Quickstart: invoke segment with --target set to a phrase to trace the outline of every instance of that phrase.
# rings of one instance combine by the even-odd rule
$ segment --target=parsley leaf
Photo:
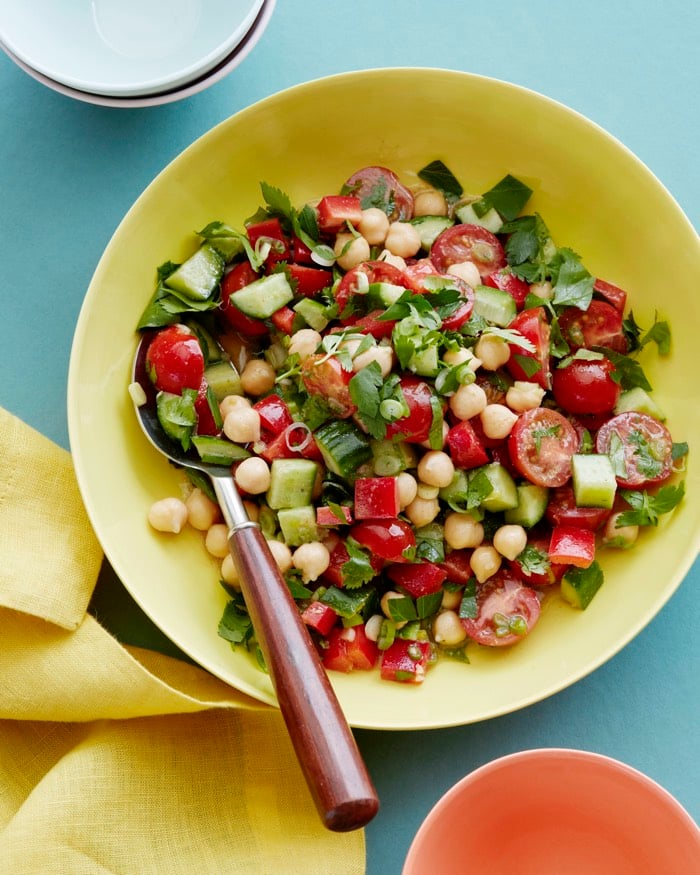
[[[319,598],[319,601],[330,606],[340,617],[349,618],[356,616],[361,611],[374,595],[373,587],[355,588],[349,593],[346,582],[343,589],[331,585]]]
[[[415,533],[416,539],[416,559],[423,559],[429,562],[435,563],[439,563],[443,562],[445,558],[444,541],[444,534],[443,527],[437,523],[431,523],[416,529]]]
[[[444,194],[448,202],[453,202],[460,198],[463,193],[463,188],[452,172],[441,160],[436,159],[417,172],[418,177],[430,185]]]
[[[505,223],[500,232],[510,234],[504,247],[508,263],[515,275],[529,283],[540,282],[544,281],[550,274],[548,263],[551,256],[552,243],[548,228],[539,214],[520,217]]]
[[[688,454],[689,450],[689,446],[687,442],[674,442],[672,445],[672,458],[674,462]]]
[[[467,583],[464,589],[463,596],[459,608],[459,616],[463,619],[474,619],[478,614],[478,604],[476,596],[476,578],[471,578]]]
[[[512,175],[508,174],[489,190],[482,195],[482,200],[490,207],[494,208],[505,220],[510,221],[514,220],[524,208],[532,193],[531,189]]]
[[[374,361],[357,372],[349,381],[349,388],[350,396],[357,409],[356,415],[374,439],[382,439],[386,433],[386,422],[380,413],[381,397],[380,392],[383,382],[381,368],[378,362]]]
[[[657,314],[651,327],[645,333],[637,323],[631,310],[629,314],[623,321],[623,333],[627,341],[629,352],[635,352],[652,342],[656,344],[660,355],[669,355],[671,346],[671,332],[669,323],[665,320],[659,320]]]
[[[534,574],[547,574],[551,568],[551,564],[547,552],[529,543],[520,554],[516,558],[523,573],[528,577]]]
[[[586,310],[591,303],[595,279],[583,265],[578,255],[569,248],[560,248],[551,263],[553,280],[553,305],[562,307],[575,306],[582,310]]]
[[[349,558],[341,567],[341,571],[343,582],[343,586],[347,589],[356,589],[373,580],[376,575],[375,569],[371,566],[369,554],[362,549],[354,539],[348,537],[345,541],[345,545]]]
[[[223,613],[218,625],[218,635],[228,641],[235,644],[242,643],[250,638],[252,631],[252,622],[248,613],[238,604],[236,600],[232,599],[226,605]]]
[[[594,350],[601,352],[613,363],[615,369],[610,375],[612,379],[620,385],[623,390],[640,387],[646,391],[652,391],[652,387],[647,378],[640,364],[635,360],[628,356],[611,349],[602,347],[593,347]]]
[[[685,493],[685,482],[681,481],[677,486],[670,485],[660,488],[654,496],[646,491],[639,491],[621,490],[620,495],[630,506],[632,510],[622,512],[617,519],[616,527],[620,527],[632,525],[647,526],[658,526],[658,517],[673,510],[681,501]]]

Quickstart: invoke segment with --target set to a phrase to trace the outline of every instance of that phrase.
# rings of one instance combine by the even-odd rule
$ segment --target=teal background
[[[700,175],[697,171],[700,6],[679,0],[559,2],[502,0],[498,5],[451,0],[429,5],[415,0],[361,0],[343,5],[311,0],[279,0],[268,29],[245,62],[221,83],[184,101],[161,107],[129,110],[102,108],[71,100],[40,85],[0,55],[0,404],[67,448],[66,381],[73,332],[82,299],[100,255],[124,214],[154,176],[188,144],[237,110],[288,86],[337,72],[383,66],[433,66],[464,70],[511,81],[563,102],[608,130],[644,161],[670,191],[697,229],[700,217]],[[645,630],[616,657],[571,688],[519,712],[476,725],[424,732],[356,732],[380,795],[383,808],[367,830],[367,875],[398,874],[414,833],[440,795],[471,769],[505,753],[544,746],[582,747],[615,757],[645,772],[672,792],[697,820],[700,816],[699,658],[697,640],[700,623],[700,565],[697,561],[677,593]],[[124,638],[173,651],[106,567],[93,606],[99,618]],[[362,120],[348,118],[348,136],[357,136]],[[638,253],[641,259],[655,259],[654,251]]]

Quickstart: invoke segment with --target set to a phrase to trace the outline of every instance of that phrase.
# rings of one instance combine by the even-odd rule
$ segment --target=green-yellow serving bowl
[[[641,360],[676,441],[695,441],[700,417],[696,377],[698,354],[700,250],[697,234],[676,202],[643,163],[600,127],[555,101],[508,83],[455,71],[399,67],[342,74],[293,87],[242,110],[201,137],[160,173],[125,216],[103,255],[88,290],[76,330],[70,368],[68,404],[70,439],[79,483],[89,516],[112,566],[140,607],[183,651],[215,675],[263,703],[276,703],[269,679],[245,652],[234,650],[216,632],[227,597],[218,582],[218,565],[205,554],[201,534],[192,530],[173,538],[153,532],[145,518],[152,501],[178,491],[178,474],[149,445],[140,431],[127,390],[136,341],[135,325],[154,288],[156,266],[168,260],[183,260],[196,246],[195,230],[218,218],[240,229],[261,201],[261,180],[285,190],[295,205],[336,190],[355,169],[375,163],[391,167],[408,184],[417,182],[416,170],[440,157],[469,191],[483,192],[509,172],[535,190],[528,209],[541,213],[558,244],[573,247],[591,272],[627,289],[637,323],[649,326],[657,312],[673,326],[672,352],[663,358],[645,350]],[[645,531],[633,551],[606,551],[601,559],[607,580],[586,611],[575,610],[556,598],[549,599],[535,632],[517,646],[492,650],[470,647],[470,663],[441,660],[420,688],[380,681],[378,672],[331,676],[350,725],[369,728],[414,729],[466,724],[511,712],[555,693],[590,673],[624,647],[658,612],[680,584],[697,555],[700,536],[700,476],[691,450],[686,474],[687,497],[655,530]]]

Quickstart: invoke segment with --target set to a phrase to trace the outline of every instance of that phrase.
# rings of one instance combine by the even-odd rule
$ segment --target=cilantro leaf
[[[380,414],[381,397],[380,392],[383,382],[381,368],[378,362],[374,361],[357,372],[349,381],[349,388],[350,396],[357,409],[356,415],[374,439],[382,439],[386,433],[386,421]]]
[[[243,643],[252,635],[252,622],[248,613],[236,601],[232,599],[226,605],[223,613],[218,625],[218,635],[228,641],[235,644]]]
[[[669,324],[666,320],[659,321],[656,317],[653,326],[640,338],[639,345],[640,349],[649,343],[654,342],[657,346],[659,354],[666,355],[670,354],[671,340],[671,333]]]
[[[345,539],[345,545],[349,558],[341,567],[341,571],[343,582],[345,589],[355,589],[369,583],[376,575],[375,569],[371,566],[369,554],[360,547],[358,543],[351,538]]]
[[[476,596],[476,578],[471,578],[467,583],[465,587],[459,609],[459,616],[463,619],[475,619],[478,614],[478,604]]]
[[[319,601],[331,607],[340,617],[349,618],[354,616],[359,613],[373,596],[373,588],[369,587],[359,588],[358,586],[349,593],[346,582],[343,589],[331,585],[319,598]]]
[[[418,619],[426,619],[437,613],[441,605],[443,596],[442,590],[418,597],[416,600],[416,611]]]
[[[516,276],[530,283],[543,281],[550,275],[549,262],[553,245],[547,226],[539,214],[517,218],[505,224],[500,231],[509,235],[505,245],[505,251],[508,263]]]
[[[505,220],[510,221],[514,220],[524,208],[532,193],[532,189],[513,176],[508,174],[489,190],[482,195],[482,200],[490,207],[494,208]]]
[[[463,193],[463,188],[452,172],[441,160],[436,159],[418,171],[417,176],[430,185],[444,194],[448,202],[453,202],[460,198]]]
[[[593,347],[593,350],[601,352],[612,362],[616,369],[610,374],[611,378],[620,385],[623,390],[639,387],[647,391],[652,391],[652,387],[647,378],[640,364],[635,360],[630,357],[609,348],[601,347]]]
[[[562,307],[575,306],[582,310],[586,310],[591,303],[595,279],[583,265],[578,255],[569,248],[560,248],[557,252],[552,262],[553,286],[553,296],[552,303],[556,306]]]
[[[444,534],[443,527],[437,523],[433,523],[417,528],[415,532],[416,540],[416,559],[422,559],[429,562],[435,563],[439,563],[443,562],[445,558],[444,541]]]
[[[672,445],[672,457],[673,461],[677,461],[678,459],[682,458],[688,454],[689,450],[689,446],[687,442],[674,442]]]
[[[532,544],[528,544],[520,554],[516,557],[522,571],[528,577],[534,574],[547,574],[551,568],[551,564],[547,552],[538,548]]]
[[[630,506],[632,510],[622,512],[617,518],[616,527],[635,525],[644,526],[657,526],[660,516],[673,510],[681,501],[685,493],[685,481],[681,481],[677,486],[670,485],[660,488],[654,496],[645,490],[639,491],[621,490],[620,495]]]

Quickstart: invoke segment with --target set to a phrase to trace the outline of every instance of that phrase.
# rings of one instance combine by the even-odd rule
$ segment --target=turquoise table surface
[[[497,4],[449,0],[433,4],[411,0],[358,0],[344,5],[311,0],[279,0],[269,28],[243,65],[215,86],[184,101],[157,108],[127,110],[103,108],[72,100],[41,86],[0,53],[0,404],[67,448],[66,379],[74,325],[93,271],[118,222],[153,177],[187,145],[220,121],[250,103],[302,81],[343,71],[384,66],[436,66],[469,71],[517,83],[567,104],[607,129],[642,159],[671,192],[697,229],[700,218],[700,174],[696,171],[700,121],[696,106],[700,85],[700,5],[682,0],[589,0],[585,3],[505,0]],[[367,875],[397,875],[419,824],[444,791],[472,769],[505,753],[544,746],[580,747],[615,757],[648,774],[674,794],[696,819],[700,818],[700,657],[696,639],[700,625],[700,563],[696,563],[675,595],[660,613],[625,649],[594,673],[551,698],[513,714],[475,725],[422,732],[357,731],[357,737],[383,802],[380,813],[367,829]],[[172,650],[106,567],[95,598],[94,611],[121,637]]]

